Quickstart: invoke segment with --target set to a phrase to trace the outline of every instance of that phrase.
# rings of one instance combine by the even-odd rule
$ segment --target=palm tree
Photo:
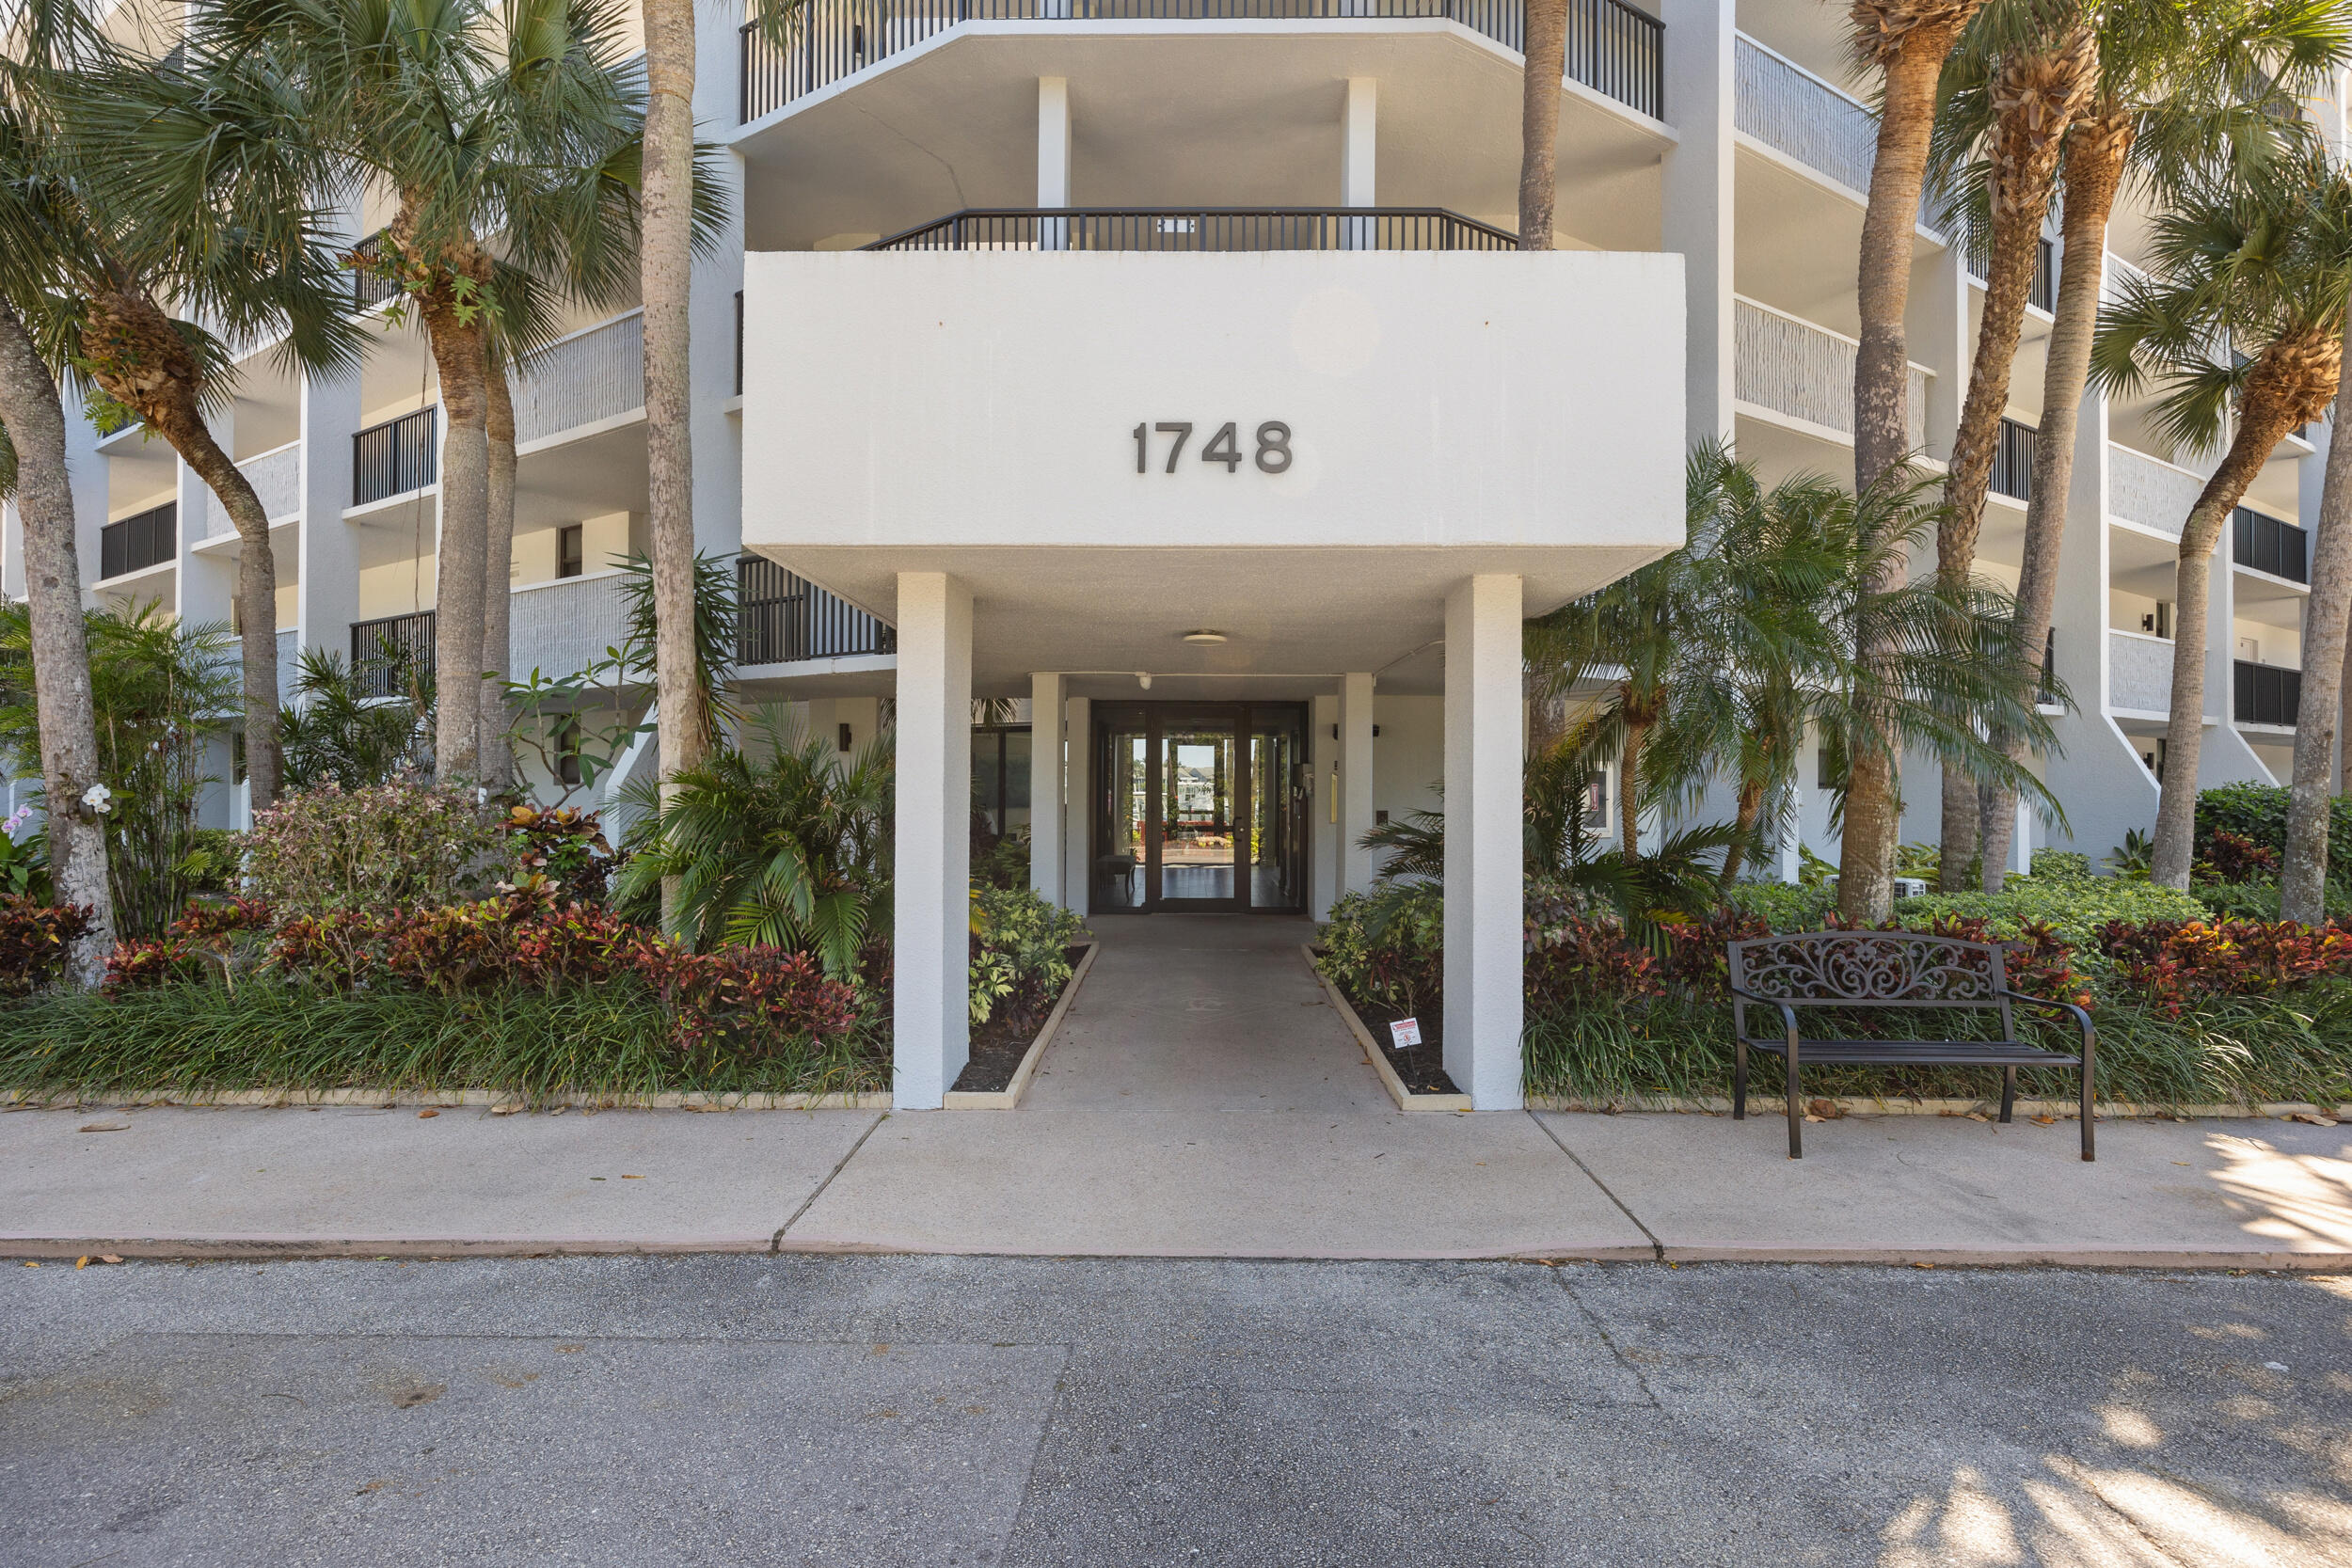
[[[209,422],[230,405],[235,373],[230,344],[282,335],[279,358],[311,371],[342,371],[358,358],[358,340],[341,309],[348,295],[310,192],[316,171],[301,155],[266,78],[226,71],[209,55],[153,61],[130,56],[83,22],[78,4],[40,9],[54,36],[32,35],[15,83],[40,143],[41,174],[33,214],[56,293],[41,325],[54,361],[94,383],[103,396],[164,437],[220,502],[238,533],[236,602],[242,628],[244,734],[251,801],[258,810],[274,802],[280,784],[275,563],[266,508]],[[193,98],[205,102],[206,134],[185,171],[203,199],[163,222],[142,184],[124,174],[145,145],[185,135],[173,109]]]
[[[1931,155],[1942,187],[1958,193],[1947,224],[1981,238],[1987,293],[1946,483],[1946,507],[1937,531],[1937,570],[1953,588],[1970,577],[2015,359],[2065,132],[2096,81],[2097,36],[2079,0],[2027,0],[2025,4],[1994,6],[1979,13],[1945,69],[1943,113],[1938,118]],[[1978,847],[1979,806],[1976,783],[1954,762],[1943,768],[1941,887],[1957,890]]]
[[[436,623],[436,769],[444,779],[480,774],[485,659],[484,627],[490,533],[492,367],[501,352],[517,356],[548,334],[547,285],[593,300],[611,297],[636,238],[633,198],[644,98],[621,55],[613,10],[602,0],[456,0],[415,8],[367,0],[218,0],[190,43],[237,59],[268,58],[298,91],[307,136],[340,169],[339,192],[348,199],[368,185],[390,192],[398,205],[389,227],[358,263],[392,280],[424,328],[438,374],[443,420]]]
[[[2305,612],[2301,654],[2303,674],[2296,731],[2284,856],[2280,875],[2280,919],[2316,925],[2327,920],[2326,891],[2329,868],[2330,798],[2341,714],[2348,613],[2352,613],[2352,381],[2339,377],[2332,428],[2346,435],[2329,442],[2319,511],[2311,543],[2310,596]]]
[[[27,644],[37,712],[36,751],[42,782],[53,886],[58,902],[90,910],[89,928],[72,948],[68,972],[85,988],[98,985],[115,942],[115,924],[103,817],[84,800],[86,791],[100,782],[94,707],[75,543],[75,516],[66,466],[65,418],[57,386],[0,284],[0,448],[6,448],[6,473],[0,473],[0,499],[13,499],[21,519],[27,602]],[[0,241],[10,236],[8,187],[0,182]]]
[[[1909,457],[1907,310],[1913,245],[1943,64],[1981,0],[1855,0],[1849,12],[1856,58],[1881,73],[1877,142],[1856,268],[1859,337],[1854,373],[1855,491],[1870,493]],[[1893,852],[1899,833],[1896,748],[1882,718],[1867,711],[1855,715],[1860,724],[1847,781],[1840,886],[1841,905],[1849,918],[1875,923],[1891,910]],[[1856,649],[1862,660],[1893,658],[1893,652],[1866,642]],[[1884,688],[1889,674],[1883,671],[1867,688]],[[1899,576],[1903,563],[1889,561],[1888,569]],[[1872,587],[1890,590],[1895,576]]]
[[[616,905],[644,913],[664,911],[663,927],[707,949],[723,943],[752,943],[814,951],[831,976],[853,975],[868,931],[887,928],[893,772],[891,736],[878,736],[846,767],[824,736],[805,735],[795,720],[768,714],[755,724],[753,749],[719,748],[705,766],[662,785],[632,791],[637,808],[624,847],[630,854],[614,889]]]
[[[1565,70],[1567,0],[1529,0],[1524,8],[1521,166],[1518,208],[1520,249],[1549,251],[1553,248],[1557,132]]]
[[[2093,375],[2117,395],[2132,396],[2152,384],[2160,388],[2151,415],[2155,432],[2177,448],[2207,451],[2230,436],[2222,459],[2189,511],[2178,548],[2168,766],[2161,788],[2152,876],[2159,883],[2185,889],[2190,868],[2203,708],[2210,557],[2234,507],[2285,435],[2328,412],[2342,372],[2347,278],[2340,259],[2313,236],[2343,231],[2352,191],[2328,166],[2324,153],[2306,153],[2245,180],[2217,178],[2186,192],[2180,206],[2156,217],[2148,243],[2154,274],[2130,280],[2102,320],[2092,349]]]
[[[2051,626],[2083,396],[2089,384],[2090,353],[2105,281],[2106,235],[2113,207],[2128,173],[2158,198],[2220,160],[2251,170],[2297,145],[2307,128],[2293,102],[2352,56],[2352,12],[2343,6],[2298,0],[2210,0],[2190,7],[2169,0],[2110,0],[2099,9],[2099,83],[2067,130],[2062,160],[2061,264],[2054,326],[2045,351],[2042,417],[2037,433],[2017,601],[2021,657],[2039,660]],[[2014,796],[1994,786],[1981,795],[1984,887],[1998,892],[2016,818]],[[2023,740],[2003,736],[2010,756],[2023,758]]]

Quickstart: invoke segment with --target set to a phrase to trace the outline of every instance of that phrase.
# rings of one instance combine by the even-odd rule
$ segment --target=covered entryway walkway
[[[1386,1113],[1394,1107],[1350,1032],[1328,1003],[1299,950],[1315,930],[1302,916],[1234,915],[1160,917],[1135,915],[1099,917],[1092,926],[1103,944],[1091,971],[1041,1063],[1024,1108],[1125,1107],[1154,1111],[1260,1110],[1347,1113]]]

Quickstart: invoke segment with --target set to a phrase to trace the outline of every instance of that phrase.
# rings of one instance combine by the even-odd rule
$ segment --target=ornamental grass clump
[[[445,904],[487,893],[511,866],[505,815],[486,809],[468,791],[392,783],[346,791],[332,783],[298,795],[258,816],[246,846],[245,875],[251,892],[289,916]]]

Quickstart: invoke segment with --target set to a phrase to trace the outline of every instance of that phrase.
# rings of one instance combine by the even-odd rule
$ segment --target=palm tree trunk
[[[2193,854],[2194,820],[2203,716],[2211,557],[2233,511],[2280,439],[2300,422],[2292,407],[2277,397],[2260,397],[2250,385],[2231,448],[2188,514],[2178,552],[2173,626],[2174,646],[2165,777],[2161,788],[2151,874],[2153,882],[2186,890]]]
[[[483,615],[488,500],[487,418],[485,333],[478,319],[469,324],[428,304],[424,311],[439,381],[445,428],[440,459],[435,639],[435,773],[438,782],[474,781],[481,770],[478,742],[482,699]]]
[[[1519,247],[1523,250],[1552,250],[1556,195],[1556,140],[1565,68],[1567,0],[1530,0],[1524,8],[1524,55],[1522,109],[1522,152],[1518,201]]]
[[[1883,73],[1882,105],[1857,269],[1859,339],[1854,375],[1855,489],[1865,493],[1910,455],[1906,314],[1916,222],[1934,118],[1936,87],[1945,60],[1979,0],[1945,0],[1940,4],[1903,4],[1897,0],[1857,0],[1850,15]],[[1856,923],[1876,923],[1891,912],[1891,865],[1899,827],[1892,737],[1865,715],[1869,730],[1853,736],[1840,857],[1840,911]],[[1874,642],[1858,650],[1864,659],[1883,660],[1888,652]],[[1866,592],[1883,591],[1889,583],[1865,584]]]
[[[1764,781],[1759,777],[1742,779],[1738,792],[1734,824],[1740,835],[1727,849],[1718,879],[1718,886],[1727,890],[1736,882],[1744,861],[1745,853],[1760,815],[1766,791]]]
[[[2339,388],[2332,432],[2312,552],[2309,596],[2303,628],[2301,697],[2296,726],[2284,860],[2280,879],[2280,919],[2316,925],[2325,921],[2329,844],[2331,779],[2347,639],[2347,613],[2352,611],[2352,381]]]
[[[282,783],[276,615],[277,582],[266,510],[246,477],[218,442],[200,411],[201,370],[179,330],[158,304],[143,293],[100,288],[88,293],[84,362],[105,393],[131,408],[163,436],[220,501],[240,538],[235,600],[240,626],[246,759],[251,807],[257,812],[275,804]]]
[[[2061,266],[2055,322],[2045,355],[2042,418],[2038,428],[2016,602],[2016,643],[2021,658],[2039,660],[2049,636],[2068,510],[2081,405],[2086,392],[2104,275],[2105,236],[2130,151],[2136,120],[2120,104],[2106,100],[2071,128],[2064,147]],[[1990,793],[1982,832],[1984,892],[2000,892],[2000,869],[2009,860],[2016,817],[2016,792],[1996,786]],[[2002,736],[2003,747],[2013,760],[2022,760],[2026,748],[2015,736]]]
[[[1947,508],[1938,525],[1938,576],[1948,591],[1964,587],[1971,574],[2020,338],[2066,130],[2097,65],[2096,34],[2079,25],[2047,51],[2005,59],[1991,87],[1998,114],[1989,150],[1991,230],[1984,306],[1946,485]],[[1942,825],[1939,885],[1943,891],[1960,891],[1978,846],[1979,800],[1973,779],[1956,761],[1943,764]]]
[[[68,969],[78,985],[95,987],[115,943],[115,924],[103,821],[80,804],[84,792],[99,780],[94,711],[77,555],[74,510],[67,469],[64,413],[56,384],[12,309],[0,299],[0,421],[7,425],[18,457],[17,504],[22,525],[34,688],[53,886],[58,902],[90,910],[90,930],[72,947]]]
[[[1629,863],[1640,860],[1639,832],[1640,760],[1651,725],[1649,720],[1629,718],[1625,722],[1620,762],[1619,812],[1623,856]]]
[[[511,582],[516,466],[515,419],[507,367],[502,361],[489,367],[485,381],[487,468],[485,549],[482,623],[482,666],[487,677],[481,691],[478,745],[479,768],[485,785],[497,793],[513,785],[512,718],[503,689],[511,665]]]
[[[642,0],[647,92],[644,136],[641,239],[641,281],[653,592],[657,624],[655,660],[660,780],[664,796],[677,774],[703,762],[712,743],[700,700],[695,629],[690,351],[691,345],[691,215],[695,29],[693,0]],[[664,883],[665,926],[675,901],[675,883]]]

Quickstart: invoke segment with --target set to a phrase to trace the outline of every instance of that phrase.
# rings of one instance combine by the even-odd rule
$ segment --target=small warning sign
[[[1391,1022],[1389,1026],[1392,1037],[1391,1049],[1400,1051],[1422,1044],[1422,1037],[1416,1017]]]

